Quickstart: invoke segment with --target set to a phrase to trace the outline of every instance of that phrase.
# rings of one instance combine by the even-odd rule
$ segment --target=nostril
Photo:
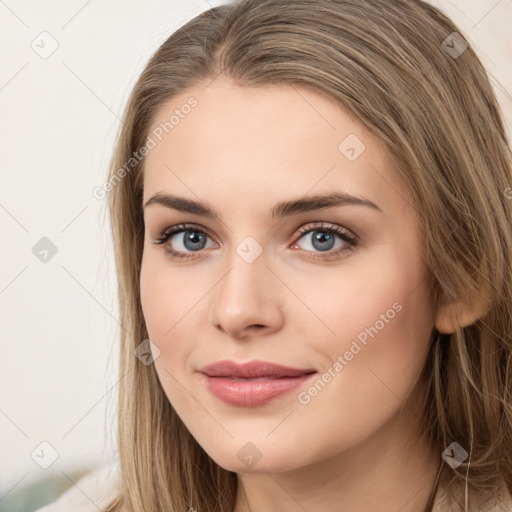
[[[252,324],[247,327],[247,330],[256,330],[261,331],[267,328],[268,327],[262,324]]]

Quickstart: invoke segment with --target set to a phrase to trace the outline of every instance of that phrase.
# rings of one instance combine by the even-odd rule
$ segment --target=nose
[[[215,328],[236,338],[243,338],[253,335],[267,335],[279,329],[283,322],[282,311],[278,287],[279,281],[269,269],[265,258],[261,254],[254,262],[248,263],[236,253],[230,261],[231,265],[213,291],[213,299],[210,311],[210,322]]]

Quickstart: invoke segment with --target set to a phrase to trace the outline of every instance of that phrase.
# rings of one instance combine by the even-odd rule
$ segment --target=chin
[[[256,443],[245,441],[239,443],[232,440],[225,446],[220,448],[217,444],[214,450],[206,450],[210,446],[203,447],[208,454],[218,465],[227,470],[238,473],[280,473],[294,470],[308,464],[307,460],[297,458],[297,449],[285,450],[276,450],[275,446],[271,446],[262,442]]]

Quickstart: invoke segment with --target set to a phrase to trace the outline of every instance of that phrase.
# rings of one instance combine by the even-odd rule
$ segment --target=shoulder
[[[91,471],[77,481],[65,492],[54,501],[33,512],[97,512],[102,507],[106,506],[111,499],[114,498],[119,488],[118,473],[118,468],[117,463],[113,462],[107,465],[102,466]]]

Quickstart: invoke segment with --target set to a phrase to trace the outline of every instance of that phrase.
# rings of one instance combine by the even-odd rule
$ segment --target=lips
[[[309,379],[317,372],[313,369],[304,369],[288,367],[265,361],[253,361],[248,363],[240,364],[228,360],[224,360],[207,366],[200,370],[204,377],[209,391],[223,402],[233,406],[246,407],[254,407],[262,405],[292,390]]]
[[[285,377],[297,377],[306,374],[313,373],[317,370],[311,369],[303,369],[288,367],[265,361],[253,361],[246,363],[239,364],[229,360],[223,360],[204,367],[199,371],[210,377],[224,377],[229,378],[252,379],[262,378],[273,379]]]

